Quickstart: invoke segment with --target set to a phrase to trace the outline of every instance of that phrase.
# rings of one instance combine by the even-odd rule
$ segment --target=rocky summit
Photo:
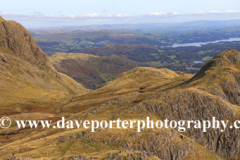
[[[8,129],[0,130],[0,158],[11,159],[107,159],[144,159],[185,160],[204,159],[213,160],[240,159],[240,130],[227,127],[223,133],[218,129],[209,129],[205,132],[200,129],[190,128],[183,132],[176,129],[169,128],[142,129],[138,133],[136,128],[119,128],[115,126],[106,129],[98,127],[94,132],[84,127],[68,129],[40,128],[32,129],[28,126],[19,129],[14,121],[19,119],[30,120],[52,120],[52,126],[64,117],[68,120],[104,120],[108,121],[120,119],[125,120],[142,120],[149,116],[154,121],[167,119],[174,120],[210,120],[214,117],[219,120],[228,120],[232,122],[240,118],[240,53],[236,50],[230,49],[215,56],[195,75],[172,71],[164,68],[159,69],[147,67],[138,67],[117,76],[97,89],[92,91],[86,89],[67,76],[56,71],[49,62],[48,58],[36,44],[34,40],[20,24],[10,21],[0,20],[0,27],[1,34],[0,43],[0,87],[1,101],[0,105],[1,111],[0,116],[9,116],[14,124]]]
[[[1,50],[8,50],[8,52],[13,54],[39,67],[39,68],[49,70],[50,66],[49,61],[46,54],[39,48],[34,39],[22,25],[13,21],[9,21],[1,20],[0,29],[0,40],[1,38],[0,46]]]
[[[6,20],[4,19],[3,19],[0,15],[0,21]]]
[[[80,94],[88,91],[80,84],[76,82],[69,77],[63,74],[56,71],[54,67],[50,64],[48,56],[39,48],[34,39],[22,25],[13,21],[7,21],[1,18],[0,25],[0,86],[1,98],[0,105],[10,105],[18,103],[27,99],[43,101],[50,101],[50,97],[56,93],[52,98],[63,98],[67,95]]]

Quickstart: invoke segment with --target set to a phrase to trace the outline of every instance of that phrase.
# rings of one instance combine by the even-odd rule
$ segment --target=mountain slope
[[[54,53],[50,55],[50,61],[55,68],[60,72],[66,74],[71,77],[78,82],[82,84],[87,88],[92,89],[96,89],[103,84],[113,79],[114,77],[123,72],[130,70],[138,65],[138,63],[127,59],[125,58],[114,55],[106,56],[96,56],[88,54],[78,53]]]
[[[57,72],[52,66],[49,61],[48,57],[38,46],[31,35],[27,31],[26,29],[16,22],[12,21],[1,20],[0,23],[0,84],[0,90],[2,95],[0,105],[7,105],[24,101],[27,99],[37,99],[41,101],[48,101],[55,97],[56,99],[77,94],[80,94],[88,92],[84,87],[73,80],[67,76]]]
[[[103,87],[99,89],[102,90],[109,88],[110,89],[117,89],[119,93],[122,90],[133,90],[143,92],[151,91],[156,89],[165,85],[174,85],[178,84],[178,86],[181,82],[187,80],[193,76],[193,75],[180,72],[171,71],[171,70],[163,68],[158,69],[149,67],[137,67],[127,72],[125,72],[117,76],[116,78],[109,82],[103,85]]]
[[[240,55],[238,51],[236,50],[230,49],[223,52],[221,53],[212,58],[206,65],[201,68],[201,70],[189,81],[195,81],[193,80],[199,79],[203,77],[209,72],[212,70],[214,70],[214,68],[224,66],[231,66],[238,65],[240,62]]]
[[[8,50],[8,53],[11,53],[31,63],[32,63],[42,69],[50,70],[50,65],[48,60],[47,59],[47,55],[42,51],[41,50],[36,43],[33,38],[24,27],[23,28],[20,24],[13,21],[7,21],[3,20],[5,21],[1,21],[0,30],[0,40],[1,38],[0,45],[0,51],[7,50]]]
[[[177,79],[169,75],[177,75],[170,72],[167,75],[168,84],[164,82],[164,74],[158,81],[162,82],[162,86],[156,87],[152,90],[142,87],[138,90],[141,94],[134,100],[130,98],[111,103],[108,103],[110,109],[111,106],[118,105],[116,111],[116,117],[126,118],[137,117],[144,117],[148,115],[152,117],[157,116],[157,119],[166,119],[164,118],[179,120],[210,120],[214,117],[219,120],[226,119],[232,122],[240,118],[240,52],[230,49],[216,56],[199,71],[199,73],[189,80],[181,84],[173,85],[181,76]],[[240,133],[239,129],[235,129],[227,128],[222,134],[219,130],[213,129],[209,129],[206,134],[197,129],[192,128],[182,134],[187,137],[188,137],[210,151],[218,154],[226,158],[233,159],[237,159],[240,155],[239,153]],[[135,87],[136,85],[143,86],[141,85],[148,82],[151,86],[158,83],[151,81],[153,78],[148,76],[148,78],[144,79],[144,74],[138,74],[140,73],[144,73],[141,69],[136,71],[133,70],[128,72],[128,74],[120,76],[111,82],[107,83],[102,89],[106,88],[110,89],[114,86],[120,85],[119,88],[124,88]],[[156,148],[151,148],[153,142],[149,141],[144,143],[150,148],[133,145],[137,149],[141,149],[150,152],[154,152],[159,158],[166,159],[170,159],[173,155],[174,159],[191,159],[189,154],[191,151],[185,147],[185,154],[178,154],[174,151],[170,149],[170,153],[167,157],[164,147],[156,150]],[[177,144],[173,144],[166,138],[167,143],[171,143],[170,148],[174,146],[175,146],[179,153],[181,148]],[[131,81],[130,85],[127,87],[121,84]],[[135,71],[133,83],[131,82],[132,76]],[[207,156],[207,159],[215,159]],[[150,71],[147,75],[152,75]],[[98,112],[103,112],[100,108]],[[162,140],[159,144],[163,144]],[[199,159],[204,159],[203,156]],[[124,147],[129,149],[130,147]]]
[[[220,120],[225,119],[233,120],[240,118],[239,105],[214,94],[208,89],[215,86],[215,84],[205,84],[211,81],[211,77],[205,76],[197,80],[189,82],[193,75],[190,75],[165,69],[137,67],[116,77],[115,79],[107,83],[101,88],[93,91],[87,94],[75,96],[59,106],[55,106],[54,114],[59,120],[62,115],[67,115],[67,120],[114,120],[119,118],[122,120],[138,120],[145,119],[147,116],[154,120],[163,120],[167,118],[170,120],[210,120],[213,116]],[[14,134],[8,135],[9,139],[2,137],[3,147],[0,147],[0,151],[7,147],[13,149],[0,152],[0,157],[6,157],[12,153],[16,154],[23,157],[30,157],[51,159],[53,158],[77,156],[105,158],[114,159],[115,155],[121,157],[122,150],[130,153],[134,152],[133,156],[143,155],[147,155],[151,157],[155,156],[161,159],[177,159],[181,160],[186,159],[222,159],[221,157],[232,159],[237,159],[239,156],[239,142],[240,144],[239,130],[235,129],[227,129],[222,133],[218,130],[210,129],[205,133],[200,129],[189,129],[181,134],[177,129],[166,128],[158,129],[143,129],[141,133],[137,133],[136,129],[119,129],[115,127],[111,129],[97,129],[95,133],[91,133],[90,129],[86,129],[82,128],[69,130],[39,129],[37,135],[30,129],[26,129],[15,133],[13,127],[7,131]],[[219,74],[214,83],[225,82],[222,78],[228,70],[225,70],[226,66],[224,61],[222,65],[206,70],[206,74],[212,72]],[[240,72],[238,68],[240,64],[232,64],[230,66],[235,75]],[[221,54],[233,52],[240,55],[234,49]],[[28,133],[28,137],[24,136],[24,133]],[[234,84],[239,87],[239,82]],[[221,69],[221,72],[214,72]],[[0,134],[5,134],[2,130]],[[56,120],[52,125],[56,124]],[[233,75],[233,72],[228,73]],[[23,149],[19,150],[20,146]]]
[[[0,21],[4,21],[6,19],[3,19],[0,15]]]
[[[233,121],[240,118],[239,102],[240,96],[239,92],[240,88],[240,64],[238,58],[240,54],[237,50],[228,50],[214,57],[209,63],[214,65],[206,64],[203,68],[205,75],[202,77],[197,77],[202,71],[190,80],[191,76],[180,73],[167,70],[160,70],[148,68],[136,68],[117,77],[114,80],[107,83],[101,88],[84,97],[82,96],[74,98],[73,102],[62,107],[64,111],[75,110],[80,101],[87,100],[88,96],[92,99],[101,100],[102,104],[98,104],[88,105],[87,110],[73,116],[83,116],[87,113],[88,119],[113,119],[140,119],[149,115],[153,119],[159,119],[164,120],[165,118],[179,120],[210,120],[214,117],[219,120],[226,119]],[[145,151],[159,157],[161,159],[191,159],[196,156],[199,159],[221,159],[213,153],[215,153],[226,158],[232,159],[236,159],[240,156],[239,153],[240,134],[238,129],[232,129],[228,128],[222,134],[219,130],[209,129],[205,134],[199,129],[192,128],[183,133],[176,133],[175,138],[169,138],[174,136],[170,134],[167,129],[161,131],[157,130],[143,130],[146,132],[141,134],[141,138],[137,138],[131,137],[131,130],[126,130],[124,135],[129,138],[127,142],[123,137],[119,138],[123,131],[119,131],[114,138],[106,138],[106,144],[111,145],[118,143],[113,139],[118,139],[119,144],[125,149],[131,149]],[[100,142],[102,137],[113,134],[110,129],[100,131],[96,134],[92,134],[91,138],[86,138],[85,140],[94,139],[96,146],[106,146]],[[201,147],[209,149],[203,152]],[[164,135],[162,139],[156,134]],[[192,145],[187,145],[190,139]],[[111,97],[117,97],[113,100],[109,99]]]
[[[240,91],[240,53],[236,50],[230,49],[217,55],[210,60],[195,76],[183,85],[185,87],[194,87],[206,91],[223,99],[231,103],[236,105],[240,105],[240,97],[239,99]]]

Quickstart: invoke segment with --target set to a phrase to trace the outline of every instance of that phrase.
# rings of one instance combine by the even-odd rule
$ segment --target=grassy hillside
[[[106,56],[95,56],[90,54],[74,53],[53,53],[50,57],[50,61],[52,64],[58,71],[68,75],[78,82],[82,84],[87,88],[92,89],[96,89],[103,84],[111,80],[116,76],[121,73],[129,70],[137,66],[139,64],[136,62],[132,61],[125,58],[114,55]]]
[[[38,46],[31,35],[27,31],[26,29],[19,24],[13,21],[8,21],[2,20],[0,23],[0,67],[0,86],[1,96],[0,107],[4,106],[33,101],[44,102],[49,102],[64,98],[78,94],[81,94],[89,92],[83,86],[79,84],[69,77],[61,73],[58,73],[52,66],[49,61],[48,57]]]
[[[123,120],[134,120],[143,119],[148,116],[155,120],[159,119],[164,120],[165,118],[179,120],[187,119],[196,120],[211,119],[213,116],[219,119],[227,118],[233,120],[239,118],[239,98],[238,91],[240,87],[239,82],[239,76],[240,52],[233,50],[228,50],[211,60],[199,74],[205,73],[201,76],[195,76],[165,69],[160,69],[140,67],[135,68],[127,72],[122,73],[113,80],[107,83],[102,87],[89,93],[76,96],[53,107],[51,111],[46,119],[53,119],[55,126],[57,121],[62,116],[66,116],[68,120],[114,120],[119,118]],[[93,133],[88,129],[81,128],[77,129],[37,129],[35,132],[31,129],[14,131],[15,127],[13,125],[7,132],[12,134],[6,136],[6,130],[1,130],[0,133],[5,135],[0,138],[4,145],[0,149],[11,148],[0,153],[0,157],[7,157],[12,153],[22,157],[30,157],[47,159],[68,157],[70,158],[76,156],[103,159],[109,158],[110,159],[133,156],[141,157],[147,159],[168,159],[175,157],[174,159],[219,159],[222,157],[233,159],[238,157],[239,147],[237,146],[239,135],[237,130],[228,129],[220,135],[218,130],[209,130],[205,134],[200,130],[188,129],[188,131],[181,133],[174,129],[143,129],[141,133],[137,133],[135,129],[118,129],[116,126],[112,129],[99,129]],[[23,114],[13,114],[12,117],[21,117]],[[40,113],[35,117],[30,119],[42,118]],[[27,113],[24,118],[29,118]],[[213,80],[214,73],[216,75]]]

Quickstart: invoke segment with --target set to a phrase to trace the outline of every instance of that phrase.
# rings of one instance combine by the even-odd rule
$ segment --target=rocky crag
[[[87,92],[87,91],[84,87],[65,75],[56,71],[54,67],[50,63],[47,55],[39,48],[34,39],[22,25],[13,21],[6,21],[1,16],[0,25],[0,80],[1,102],[3,101],[7,102],[4,104],[11,104],[16,102],[10,101],[11,98],[17,98],[18,96],[19,101],[26,98],[33,99],[35,98],[40,99],[44,97],[48,100],[48,94],[50,98],[52,93],[58,93],[59,97],[63,98],[64,96],[69,95],[79,94]]]

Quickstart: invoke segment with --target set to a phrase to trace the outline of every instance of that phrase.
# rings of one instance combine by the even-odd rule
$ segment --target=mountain
[[[235,50],[228,50],[212,58],[197,75],[193,75],[185,74],[181,72],[176,72],[166,69],[160,69],[145,67],[138,67],[123,73],[118,76],[113,80],[105,84],[100,88],[89,93],[75,96],[60,105],[55,105],[51,113],[54,118],[53,126],[63,115],[67,116],[66,120],[114,120],[119,118],[122,120],[141,120],[148,116],[154,120],[163,120],[167,118],[170,120],[210,120],[214,117],[219,120],[228,119],[232,121],[239,118],[239,92],[240,66],[239,59],[240,53]],[[111,129],[98,129],[93,133],[88,129],[81,128],[77,129],[38,129],[37,135],[31,129],[27,129],[15,131],[14,126],[5,131],[0,131],[0,135],[6,135],[0,138],[4,145],[0,149],[0,157],[7,157],[12,153],[22,157],[44,158],[48,159],[64,157],[68,158],[97,159],[120,159],[127,156],[149,159],[177,159],[181,160],[186,159],[237,159],[239,156],[239,147],[240,137],[239,130],[227,128],[223,133],[216,129],[208,129],[206,133],[199,129],[191,128],[184,132],[178,132],[178,129],[163,128],[161,129],[144,129],[138,133],[136,129],[119,129],[115,127]],[[12,117],[17,117],[20,115],[15,115]],[[28,133],[27,138],[24,133]],[[6,147],[11,149],[4,150]]]
[[[239,51],[231,49],[221,53],[212,58],[196,75],[183,85],[187,87],[192,87],[192,86],[203,89],[210,93],[219,97],[235,105],[240,105],[240,101],[239,97],[240,93],[240,59],[240,55]]]
[[[67,119],[74,119],[75,116],[80,119],[97,120],[112,120],[120,118],[121,120],[143,119],[148,116],[155,120],[163,120],[166,118],[173,120],[210,120],[214,117],[219,120],[226,119],[233,121],[239,119],[240,111],[239,113],[240,66],[239,59],[240,53],[235,50],[228,50],[212,58],[195,76],[173,71],[166,69],[160,69],[139,67],[121,74],[111,81],[103,85],[103,87],[84,95],[77,96],[61,107],[61,113],[68,112],[71,116]],[[136,156],[145,154],[151,157],[155,156],[161,159],[179,159],[179,160],[196,158],[199,159],[229,159],[237,159],[239,156],[239,147],[240,137],[239,130],[227,128],[223,133],[215,129],[210,129],[205,133],[200,129],[191,128],[184,132],[178,132],[177,129],[144,129],[141,133],[137,133],[135,129],[98,129],[95,133],[91,133],[90,130],[76,129],[70,131],[60,131],[57,136],[51,135],[46,138],[55,143],[46,145],[51,148],[48,154],[51,157],[57,157],[60,155],[69,157],[79,155],[83,156],[113,159],[117,157],[120,158],[123,156],[122,152],[133,153],[132,155]],[[32,151],[23,153],[19,155],[40,157],[44,150],[41,146],[36,147],[37,149],[33,150],[28,147],[28,143],[25,143],[25,147]],[[14,144],[21,144],[21,141]],[[53,147],[58,145],[60,148]],[[45,131],[46,134],[51,131]],[[40,134],[37,138],[41,138]],[[33,139],[31,143],[35,143]]]
[[[69,76],[78,82],[82,84],[87,88],[92,89],[96,89],[103,84],[111,80],[116,76],[121,73],[132,69],[138,65],[138,63],[119,56],[114,55],[104,56],[95,56],[90,54],[76,53],[54,53],[49,56],[51,64],[60,72],[65,74]]]
[[[24,27],[17,23],[13,21],[7,21],[1,18],[0,25],[0,89],[1,97],[0,106],[13,105],[19,103],[23,103],[29,101],[37,101],[44,102],[51,101],[54,99],[60,99],[65,97],[88,92],[84,87],[73,80],[69,77],[61,73],[57,72],[55,68],[50,64],[48,56],[39,48],[34,39],[27,31]]]
[[[190,80],[191,81],[202,78],[205,76],[206,76],[207,72],[213,71],[210,71],[215,69],[213,68],[224,66],[229,66],[238,65],[236,64],[240,63],[240,56],[238,51],[230,49],[226,51],[219,54],[214,57],[203,67],[201,69],[197,74],[197,75]]]
[[[0,100],[1,116],[7,116],[11,118],[12,124],[10,128],[0,130],[0,158],[11,159],[78,159],[82,160],[89,159],[143,159],[156,160],[160,159],[167,160],[171,159],[176,160],[204,159],[211,160],[240,159],[240,130],[228,127],[222,132],[218,129],[208,128],[205,132],[201,129],[188,124],[175,128],[170,124],[165,127],[140,129],[139,133],[135,124],[121,129],[115,124],[106,128],[97,128],[94,133],[88,128],[79,127],[71,128],[71,122],[67,123],[70,129],[55,128],[57,121],[65,117],[65,121],[83,120],[109,122],[115,120],[144,120],[148,117],[156,122],[158,120],[193,120],[197,121],[210,120],[214,117],[218,120],[229,120],[230,123],[240,119],[240,52],[230,49],[215,56],[195,75],[187,74],[166,69],[159,69],[147,67],[137,67],[129,71],[122,73],[96,90],[88,91],[65,75],[58,73],[51,65],[45,54],[37,47],[23,27],[15,22],[10,22],[2,20],[0,27],[0,40],[1,52],[0,95],[9,97]],[[36,129],[29,126],[18,128],[15,120],[52,120],[51,128],[41,128],[39,124]],[[87,59],[95,56],[76,54],[66,54],[55,59],[57,65],[61,59],[71,58],[76,59],[81,56]],[[184,126],[186,131],[180,132]]]
[[[240,52],[230,49],[212,58],[195,76],[189,75],[179,72],[174,72],[166,69],[136,68],[120,75],[113,80],[107,83],[101,88],[95,91],[93,95],[102,97],[102,104],[94,105],[83,113],[85,114],[78,114],[83,116],[87,113],[88,119],[101,119],[101,117],[106,117],[103,119],[143,119],[148,116],[155,120],[159,119],[163,120],[166,118],[173,120],[210,120],[214,117],[219,120],[228,120],[232,122],[240,118],[239,108],[240,104]],[[151,130],[145,129],[140,134],[133,130],[117,130],[111,131],[111,129],[99,130],[96,135],[89,133],[91,141],[95,146],[118,145],[127,150],[132,150],[146,152],[161,159],[192,159],[193,157],[199,159],[222,159],[221,157],[228,159],[235,159],[239,158],[239,147],[240,137],[239,130],[228,128],[222,133],[217,129],[210,129],[205,133],[200,129],[189,128],[186,132],[180,133],[175,130],[163,129],[159,130],[153,129]],[[73,109],[79,101],[87,96],[75,97],[74,101],[63,108],[66,110]],[[119,95],[120,96],[110,101],[109,97]]]

